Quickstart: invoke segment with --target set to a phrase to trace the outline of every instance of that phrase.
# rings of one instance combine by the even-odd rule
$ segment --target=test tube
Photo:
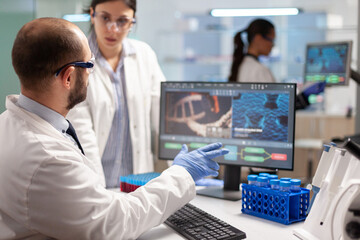
[[[268,173],[259,173],[259,176],[264,177],[268,178],[267,179],[267,183],[266,187],[270,187],[270,182],[269,184],[270,178],[269,179],[270,174]]]
[[[274,174],[270,174],[268,177],[270,181],[273,179],[278,179],[278,175]]]
[[[280,187],[280,191],[287,192],[290,190],[291,183],[289,182],[291,181],[286,181],[280,180],[280,184],[279,182]]]
[[[247,178],[248,180],[248,184],[251,185],[256,185],[257,181],[257,177],[259,176],[252,174],[250,176],[249,174]]]
[[[279,187],[280,181],[281,180],[275,179],[271,179],[270,181],[270,185],[272,190],[279,190],[280,186]]]
[[[301,184],[301,180],[299,179],[291,179],[290,183],[291,183],[290,191],[291,190],[293,192],[300,192],[301,190],[300,186]]]
[[[258,178],[257,176],[257,183],[259,187],[268,187],[268,178],[263,176],[259,176]]]
[[[271,174],[268,173],[259,173],[259,176],[267,177]]]
[[[290,181],[291,179],[292,178],[282,177],[284,178],[280,178],[280,181]]]

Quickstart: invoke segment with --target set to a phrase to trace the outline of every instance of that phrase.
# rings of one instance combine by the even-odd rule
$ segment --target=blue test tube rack
[[[246,184],[242,184],[242,212],[247,214],[288,225],[292,223],[305,220],[309,204],[310,190],[303,188],[298,192],[284,192],[277,190],[272,190],[271,188],[267,188]]]

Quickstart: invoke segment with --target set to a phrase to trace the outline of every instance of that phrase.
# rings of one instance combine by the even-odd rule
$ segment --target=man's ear
[[[71,84],[72,84],[75,72],[75,68],[74,66],[70,66],[63,71],[62,75],[60,75],[62,83],[62,84],[65,88],[70,89]]]

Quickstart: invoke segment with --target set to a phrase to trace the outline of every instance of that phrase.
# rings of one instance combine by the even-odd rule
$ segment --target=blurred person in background
[[[234,48],[233,59],[231,67],[231,72],[229,78],[229,82],[239,82],[270,83],[277,82],[269,69],[259,62],[259,56],[268,56],[273,48],[276,36],[275,27],[270,21],[263,19],[256,19],[251,22],[247,28],[237,33],[234,37]],[[305,87],[302,92],[299,93],[296,98],[296,109],[303,109],[309,106],[308,97],[312,94],[318,94],[324,91],[326,83],[324,82],[318,82]],[[247,43],[247,46],[243,41],[241,36],[246,33]]]

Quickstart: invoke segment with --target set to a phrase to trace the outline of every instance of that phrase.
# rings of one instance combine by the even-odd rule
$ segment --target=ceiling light
[[[300,10],[297,8],[250,8],[246,9],[244,8],[242,9],[212,9],[210,12],[211,15],[215,17],[229,17],[250,16],[271,16],[290,15],[295,15],[299,14]]]
[[[69,15],[65,15],[64,14],[63,19],[67,20],[71,22],[86,22],[90,21],[90,15],[88,14],[67,14]]]

